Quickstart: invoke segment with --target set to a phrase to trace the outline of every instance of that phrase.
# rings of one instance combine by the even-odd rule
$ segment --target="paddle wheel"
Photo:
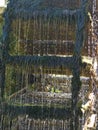
[[[79,125],[81,102],[78,101],[83,97],[82,95],[88,90],[89,86],[94,85],[94,92],[95,90],[95,79],[91,67],[95,66],[93,60],[95,56],[95,41],[93,45],[94,38],[93,40],[92,32],[95,30],[91,27],[90,33],[92,38],[89,37],[90,40],[87,42],[85,35],[87,31],[88,16],[89,4],[88,0],[80,0],[82,1],[74,0],[61,0],[63,1],[55,0],[10,0],[4,15],[5,22],[3,32],[3,36],[1,48],[2,52],[1,59],[0,84],[1,82],[1,98],[2,102],[1,127],[3,129],[28,130],[33,129],[42,130],[40,129],[50,130],[54,129],[55,130],[59,129],[64,130],[75,130],[82,129],[81,122]],[[94,24],[93,20],[91,19],[92,25]],[[83,86],[83,92],[81,89]],[[89,68],[87,70],[86,66]],[[84,90],[86,85],[86,90]],[[95,103],[90,99],[93,103],[91,104]],[[89,73],[91,76],[90,78]]]

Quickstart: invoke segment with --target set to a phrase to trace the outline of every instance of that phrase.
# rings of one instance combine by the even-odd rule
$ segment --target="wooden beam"
[[[7,65],[9,63],[14,64],[26,66],[24,65],[30,65],[43,66],[51,68],[52,67],[60,67],[61,66],[70,68],[74,62],[72,57],[67,57],[53,56],[10,56],[5,60]]]

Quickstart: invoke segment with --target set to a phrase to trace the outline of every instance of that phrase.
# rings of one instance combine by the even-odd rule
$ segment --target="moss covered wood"
[[[74,51],[74,56],[73,54],[74,61],[72,69],[73,78],[72,79],[72,88],[71,86],[72,90],[71,88],[72,92],[72,103],[71,108],[72,106],[71,110],[72,108],[71,125],[71,130],[78,130],[79,128],[79,115],[77,106],[79,97],[77,96],[79,96],[79,92],[81,87],[80,75],[81,61],[81,49],[82,49],[85,38],[84,35],[85,29],[85,25],[87,22],[88,6],[88,2],[87,0],[83,0],[81,3],[81,7],[79,13],[78,11],[77,20],[77,26],[76,37],[76,41]]]

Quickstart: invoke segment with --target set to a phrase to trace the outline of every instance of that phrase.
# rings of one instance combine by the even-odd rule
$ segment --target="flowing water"
[[[71,104],[71,81],[72,75],[71,71],[63,66],[56,65],[56,62],[60,62],[55,60],[55,64],[51,66],[52,63],[49,63],[49,65],[41,64],[38,60],[37,64],[31,64],[32,60],[28,62],[28,57],[38,56],[42,57],[45,56],[72,57],[74,50],[74,46],[76,35],[76,17],[68,16],[70,15],[65,16],[65,14],[59,15],[56,14],[54,15],[46,13],[47,12],[37,14],[35,11],[31,20],[31,16],[28,16],[26,20],[25,15],[21,17],[19,13],[18,17],[12,21],[10,36],[9,54],[12,56],[18,56],[21,60],[23,55],[24,62],[19,64],[18,65],[14,63],[6,65],[5,91],[4,96],[5,100],[1,103],[0,114],[0,130],[70,130]],[[88,90],[89,79],[84,78],[85,82],[83,88],[80,93],[81,98],[85,92],[85,95]],[[85,55],[87,55],[87,51],[84,46]],[[95,67],[96,69],[96,64]]]

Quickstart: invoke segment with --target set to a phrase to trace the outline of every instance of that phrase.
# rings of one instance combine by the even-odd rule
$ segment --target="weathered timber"
[[[8,58],[7,56],[6,63],[9,63],[21,65],[28,65],[32,64],[31,65],[41,66],[54,67],[58,67],[56,66],[60,67],[59,66],[71,67],[73,63],[74,62],[72,57],[65,57],[51,56],[9,56]]]
[[[56,119],[67,119],[65,118],[69,119],[70,115],[70,108],[63,108],[65,107],[61,108],[55,108],[55,105],[54,107],[52,106],[20,106],[10,105],[6,103],[2,104],[2,111],[1,109],[2,115],[6,115],[10,114],[10,118],[14,118],[18,116],[19,115],[24,115],[24,113],[30,117],[37,119],[40,118],[40,119],[44,119],[49,117],[51,119],[55,118]],[[54,112],[55,109],[55,114]]]

